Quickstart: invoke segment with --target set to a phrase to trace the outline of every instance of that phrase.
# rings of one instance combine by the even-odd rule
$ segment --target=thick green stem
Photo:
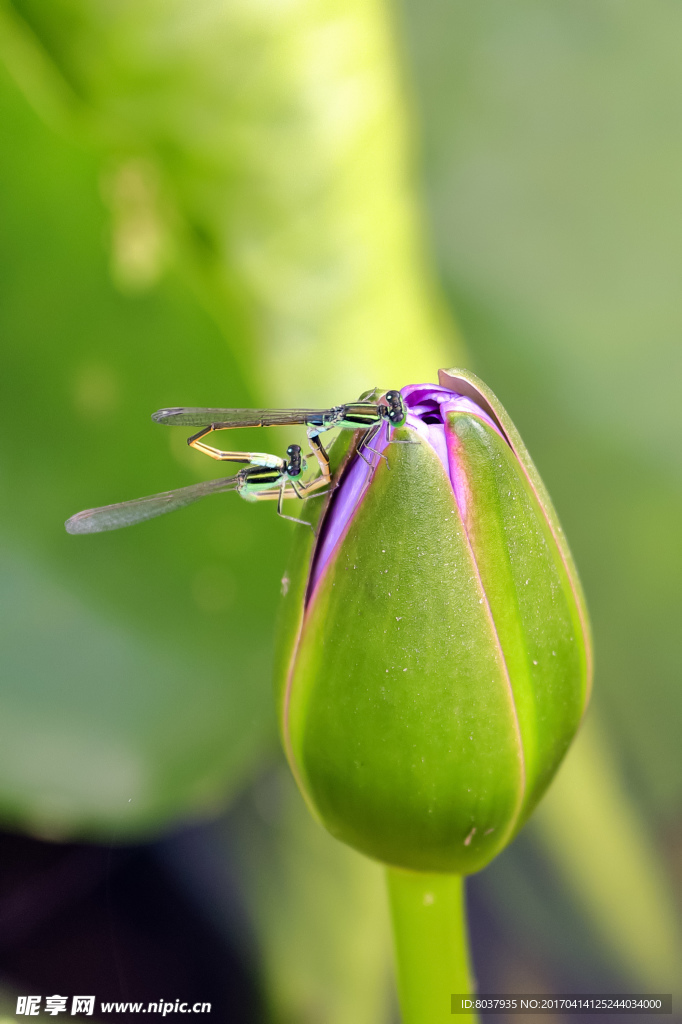
[[[469,959],[463,877],[455,875],[430,874],[386,868],[396,955],[398,986],[403,1024],[444,1024],[451,1021],[451,995],[457,993],[470,994],[473,990]],[[475,1016],[466,1016],[468,1024],[476,1024]]]

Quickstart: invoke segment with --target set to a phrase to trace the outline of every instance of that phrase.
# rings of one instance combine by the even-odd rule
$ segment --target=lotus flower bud
[[[589,628],[578,579],[555,512],[535,468],[505,410],[483,382],[464,370],[441,371],[440,385],[412,385],[401,389],[409,413],[404,427],[380,431],[366,451],[336,468],[338,484],[321,516],[316,538],[301,526],[299,548],[289,576],[280,655],[279,708],[284,745],[291,768],[312,811],[334,836],[374,859],[412,870],[468,874],[484,867],[515,835],[549,784],[581,721],[590,686]]]

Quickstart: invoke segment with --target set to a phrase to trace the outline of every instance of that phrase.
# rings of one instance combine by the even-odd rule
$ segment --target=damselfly
[[[223,460],[247,464],[248,468],[243,469],[231,477],[208,481],[145,497],[79,512],[66,521],[66,529],[71,535],[108,531],[135,524],[186,506],[210,494],[234,490],[244,499],[250,501],[278,499],[277,513],[282,517],[305,525],[312,525],[303,520],[282,513],[283,500],[290,497],[305,498],[330,483],[329,471],[307,483],[302,483],[301,478],[306,468],[306,461],[302,458],[300,445],[294,444],[287,448],[288,461],[266,453],[249,453],[237,452],[223,453]]]
[[[305,425],[311,445],[320,464],[327,456],[320,442],[313,443],[321,433],[336,428],[367,431],[365,439],[358,449],[358,454],[362,455],[362,446],[374,451],[368,443],[385,421],[388,441],[390,426],[399,427],[405,424],[407,413],[403,398],[399,391],[387,391],[382,402],[360,401],[325,409],[235,409],[180,407],[161,409],[151,416],[156,422],[171,425],[201,426],[203,428],[188,439],[188,444],[213,458],[222,459],[224,455],[221,450],[203,443],[201,439],[212,432],[225,429],[282,425]]]

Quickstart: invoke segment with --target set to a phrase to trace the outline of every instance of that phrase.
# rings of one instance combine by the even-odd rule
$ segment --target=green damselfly
[[[300,481],[307,466],[299,445],[293,444],[287,448],[288,460],[265,453],[223,452],[221,460],[244,464],[248,466],[231,477],[208,481],[141,498],[83,511],[72,516],[65,524],[67,532],[71,534],[94,533],[117,529],[144,521],[191,504],[207,495],[227,491],[235,491],[247,501],[278,499],[277,513],[283,518],[305,525],[312,525],[304,520],[285,515],[282,511],[283,500],[290,497],[305,498],[330,483],[328,465],[321,461],[322,475],[307,483]]]
[[[178,407],[162,409],[151,415],[155,422],[170,425],[202,426],[202,429],[188,439],[188,444],[215,459],[222,459],[224,455],[220,450],[204,443],[201,439],[212,432],[226,429],[283,425],[306,425],[309,440],[320,465],[328,458],[318,438],[320,434],[335,428],[366,431],[366,437],[357,450],[362,458],[362,447],[375,452],[368,443],[385,421],[388,441],[390,428],[403,426],[406,420],[407,410],[400,391],[385,392],[384,401],[360,401],[325,409],[237,409]]]

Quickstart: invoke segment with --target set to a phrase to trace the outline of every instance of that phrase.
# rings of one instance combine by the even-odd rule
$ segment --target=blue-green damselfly
[[[287,448],[288,460],[265,453],[221,452],[221,460],[246,464],[247,468],[230,477],[200,483],[141,498],[82,511],[71,517],[64,525],[69,534],[94,533],[117,529],[144,521],[189,505],[207,495],[227,491],[235,491],[247,501],[278,499],[277,513],[283,518],[311,526],[308,522],[282,513],[283,500],[290,497],[305,498],[329,484],[330,478],[327,459],[318,458],[322,474],[309,482],[303,483],[301,478],[306,469],[306,460],[302,458],[300,445],[294,444]]]
[[[362,458],[362,447],[374,452],[369,443],[383,422],[386,422],[387,440],[391,426],[402,427],[406,421],[407,411],[401,392],[393,390],[385,393],[383,401],[360,401],[325,409],[238,409],[177,407],[162,409],[151,415],[155,422],[170,425],[202,426],[202,429],[188,439],[188,444],[215,459],[222,459],[224,452],[201,441],[211,432],[226,429],[283,425],[305,425],[311,445],[321,465],[327,454],[318,439],[320,434],[335,428],[366,431],[366,435],[357,452]]]

